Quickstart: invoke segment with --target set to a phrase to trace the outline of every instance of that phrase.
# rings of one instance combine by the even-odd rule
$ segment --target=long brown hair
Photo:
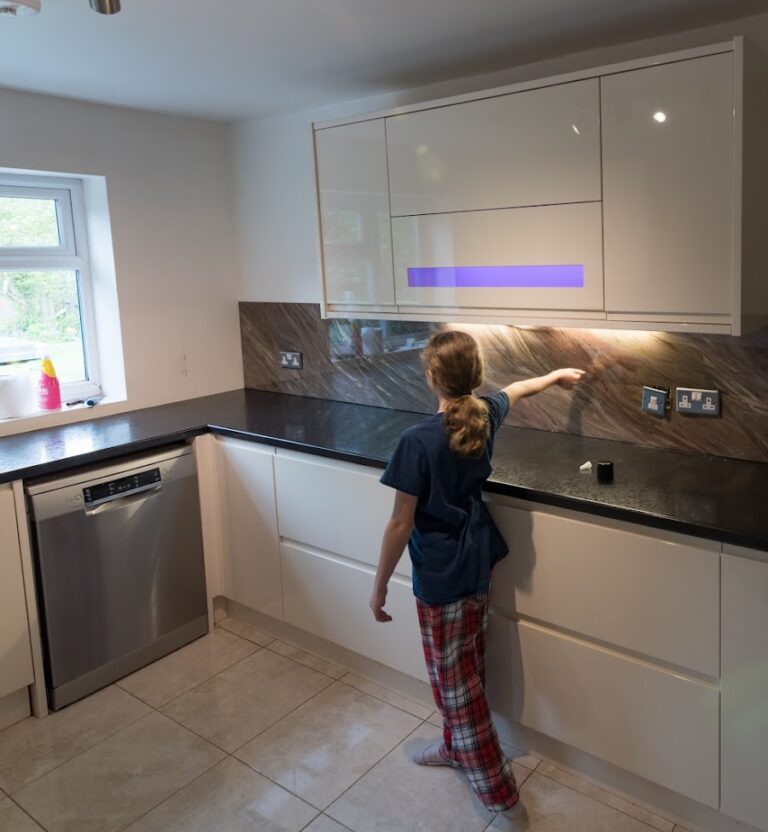
[[[483,382],[483,363],[478,344],[472,336],[460,331],[445,331],[432,335],[421,357],[426,370],[430,373],[433,385],[448,400],[444,413],[444,424],[449,437],[449,447],[457,454],[464,457],[479,458],[485,449],[489,434],[487,405],[472,394]]]

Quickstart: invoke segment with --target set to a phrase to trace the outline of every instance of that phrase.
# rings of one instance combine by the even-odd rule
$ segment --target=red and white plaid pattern
[[[501,750],[485,695],[485,641],[488,617],[488,595],[481,595],[442,605],[428,605],[417,599],[417,607],[425,656],[435,701],[444,719],[444,743],[449,759],[461,766],[479,798],[490,811],[502,811],[512,808],[518,802],[518,792],[511,766]]]

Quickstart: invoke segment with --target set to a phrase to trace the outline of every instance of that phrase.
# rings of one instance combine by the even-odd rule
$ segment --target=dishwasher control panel
[[[90,485],[83,489],[83,498],[86,505],[97,503],[109,498],[126,494],[138,490],[143,490],[161,481],[161,473],[159,467],[106,482]]]

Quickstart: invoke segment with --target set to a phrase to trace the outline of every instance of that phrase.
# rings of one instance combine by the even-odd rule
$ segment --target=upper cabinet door
[[[395,116],[387,118],[387,134],[392,216],[400,216],[600,200],[599,81],[591,79],[525,92],[510,94]]]
[[[387,165],[384,120],[377,120],[317,130],[315,140],[326,294],[327,303],[382,306],[394,304],[394,294]]]
[[[731,314],[733,223],[733,55],[725,53],[606,76],[602,80],[604,223],[606,311],[616,313],[692,315]]]

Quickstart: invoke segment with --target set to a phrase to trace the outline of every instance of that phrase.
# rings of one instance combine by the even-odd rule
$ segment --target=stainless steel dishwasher
[[[40,596],[47,685],[51,707],[56,710],[130,673],[208,632],[207,605],[197,478],[190,447],[177,448],[27,484],[35,543],[38,590]]]

